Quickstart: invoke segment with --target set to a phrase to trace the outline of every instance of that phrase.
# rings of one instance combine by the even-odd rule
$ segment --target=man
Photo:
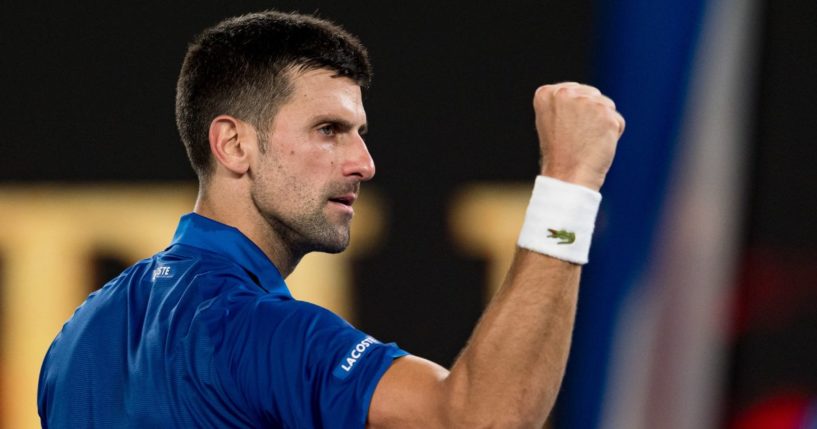
[[[40,378],[38,405],[43,427],[284,427],[369,428],[541,427],[553,405],[565,366],[576,303],[580,264],[585,263],[601,188],[624,124],[613,103],[596,89],[573,83],[539,87],[533,99],[543,160],[515,259],[502,287],[451,370],[369,337],[322,308],[292,299],[283,281],[307,252],[341,252],[347,245],[360,184],[372,178],[376,170],[363,139],[367,121],[360,94],[371,78],[366,51],[355,38],[331,23],[303,15],[266,12],[229,19],[202,33],[189,48],[178,83],[176,122],[201,186],[193,213],[183,216],[170,247],[126,270],[86,300],[60,332],[46,355]]]

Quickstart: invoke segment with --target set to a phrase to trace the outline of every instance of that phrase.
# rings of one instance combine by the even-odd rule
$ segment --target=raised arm
[[[502,286],[483,315],[466,347],[449,372],[435,363],[413,356],[397,359],[378,384],[371,403],[368,422],[368,428],[472,428],[476,427],[539,428],[544,424],[557,396],[566,364],[575,315],[581,266],[519,247]],[[624,120],[615,109],[614,103],[594,88],[575,83],[540,86],[534,97],[536,124],[542,156],[540,174],[598,191],[603,183],[613,159],[617,142],[624,128]]]

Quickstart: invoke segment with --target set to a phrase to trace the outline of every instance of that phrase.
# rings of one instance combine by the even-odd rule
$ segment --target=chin
[[[320,252],[330,254],[337,254],[343,252],[346,248],[346,246],[342,247],[328,247],[317,250]]]
[[[333,234],[327,234],[314,241],[315,245],[313,250],[315,251],[333,254],[339,253],[345,250],[348,246],[350,242],[350,236],[348,228],[341,231],[333,231]]]
[[[315,247],[314,251],[332,254],[342,253],[348,246],[348,240],[344,243],[333,243],[331,244],[323,243],[320,245]]]

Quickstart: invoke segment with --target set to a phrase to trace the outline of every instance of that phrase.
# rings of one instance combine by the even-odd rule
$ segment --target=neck
[[[217,186],[206,186],[201,185],[193,212],[219,222],[236,228],[260,248],[285,279],[292,272],[305,254],[287,243],[282,233],[272,226],[255,207],[250,197],[239,195],[233,190],[227,191],[218,189]]]

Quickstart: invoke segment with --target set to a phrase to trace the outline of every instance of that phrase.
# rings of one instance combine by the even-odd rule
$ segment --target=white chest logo
[[[154,281],[159,278],[172,278],[171,267],[167,266],[160,266],[153,270],[152,275],[152,280]]]

